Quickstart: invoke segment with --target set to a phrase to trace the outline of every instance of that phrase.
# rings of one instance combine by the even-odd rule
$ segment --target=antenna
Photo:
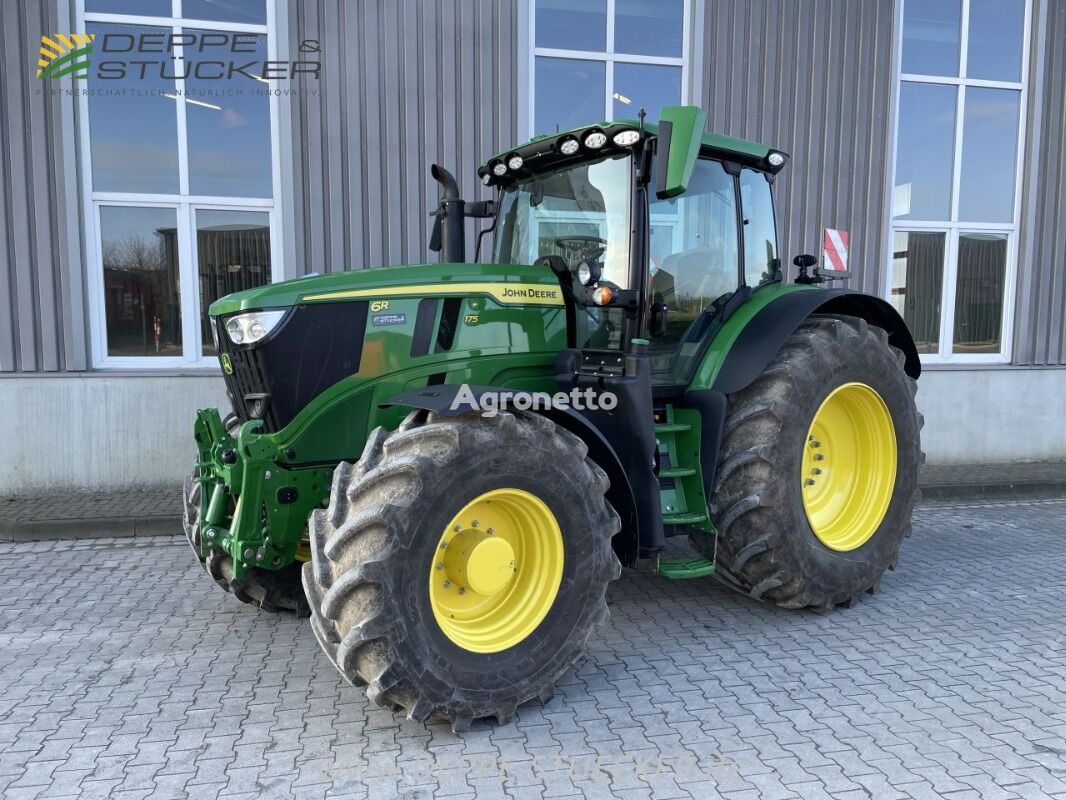
[[[646,112],[643,106],[638,110],[639,130],[643,133],[645,125]]]

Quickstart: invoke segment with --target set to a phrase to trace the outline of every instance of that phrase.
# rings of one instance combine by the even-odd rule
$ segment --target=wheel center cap
[[[448,546],[445,565],[450,578],[461,587],[466,587],[480,595],[492,595],[504,589],[511,581],[515,573],[515,553],[510,543],[503,538],[487,534],[477,530],[466,530],[454,537]]]

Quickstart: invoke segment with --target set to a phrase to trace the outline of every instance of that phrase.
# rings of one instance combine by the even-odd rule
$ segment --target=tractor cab
[[[665,108],[658,125],[621,121],[539,138],[487,161],[479,171],[484,184],[500,188],[492,260],[498,264],[539,263],[557,273],[571,310],[570,347],[629,351],[633,339],[644,340],[655,387],[681,387],[688,382],[715,330],[757,288],[781,281],[772,190],[773,177],[788,160],[782,152],[721,136],[701,135],[705,116],[699,108]]]

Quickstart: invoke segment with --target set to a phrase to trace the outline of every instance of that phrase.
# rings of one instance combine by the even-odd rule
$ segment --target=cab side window
[[[739,259],[736,188],[734,180],[718,161],[697,160],[689,186],[683,195],[668,200],[654,199],[650,205],[650,288],[653,302],[665,305],[668,313],[667,333],[656,338],[653,349],[681,342],[692,323],[720,297],[737,290]]]
[[[765,174],[748,169],[743,169],[740,178],[741,201],[744,218],[744,236],[745,284],[753,288],[776,279],[779,268],[777,260],[777,239],[771,186]]]

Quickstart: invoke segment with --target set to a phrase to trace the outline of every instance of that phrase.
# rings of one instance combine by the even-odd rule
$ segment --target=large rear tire
[[[889,344],[886,332],[855,317],[811,317],[790,337],[763,373],[750,385],[730,397],[711,511],[718,532],[717,553],[710,536],[693,540],[706,557],[717,561],[716,577],[733,588],[783,607],[825,609],[852,603],[865,592],[877,592],[885,569],[895,569],[902,540],[910,535],[912,510],[917,500],[921,418],[914,401],[916,382],[903,371],[904,355]]]
[[[357,465],[343,463],[336,469],[328,510],[313,512],[310,525],[312,562],[304,566],[304,585],[312,607],[312,626],[319,643],[341,673],[354,685],[367,685],[369,698],[420,722],[433,714],[451,721],[454,730],[465,730],[475,718],[494,717],[502,723],[511,719],[522,702],[550,697],[555,682],[585,656],[589,634],[609,617],[604,593],[621,570],[610,543],[620,519],[604,498],[609,484],[605,473],[587,457],[584,442],[540,415],[504,412],[492,418],[470,415],[445,418],[414,411],[395,432],[374,430]]]

